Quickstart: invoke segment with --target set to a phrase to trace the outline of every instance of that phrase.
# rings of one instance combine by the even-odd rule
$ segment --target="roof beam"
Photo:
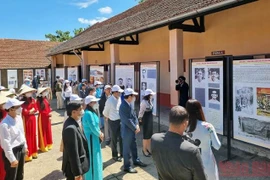
[[[104,51],[105,50],[104,43],[103,41],[103,43],[99,43],[89,46],[81,48],[81,51]]]
[[[197,19],[198,18],[193,18],[192,21],[193,21],[193,25],[191,25],[183,24],[183,20],[182,22],[174,23],[169,25],[169,30],[178,29],[182,29],[183,31],[190,32],[195,32],[200,33],[205,32],[204,16],[200,16],[202,17],[199,17],[199,23]]]
[[[110,41],[110,44],[114,44],[127,45],[139,45],[139,34],[137,33],[133,35],[126,36],[116,39]],[[128,40],[129,39],[131,40]]]
[[[75,55],[75,53],[72,51],[67,51],[69,52],[64,52],[63,55]],[[81,55],[82,54],[80,50],[73,50],[77,53],[76,54]]]

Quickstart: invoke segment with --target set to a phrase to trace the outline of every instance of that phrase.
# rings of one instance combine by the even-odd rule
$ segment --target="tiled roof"
[[[46,57],[46,55],[49,51],[49,49],[59,44],[58,42],[40,41],[25,40],[5,39],[0,39],[0,69],[13,69],[34,68],[48,67],[51,63]]]
[[[204,8],[216,5],[220,3],[233,2],[230,0],[147,0],[147,1],[136,6],[103,22],[96,24],[70,40],[63,43],[53,48],[48,55],[54,55],[69,51],[73,49],[78,49],[83,47],[92,45],[98,43],[108,41],[112,39],[121,37],[127,34],[133,33],[147,29],[151,26],[151,27],[155,27],[157,23],[162,23],[165,25],[173,19],[171,18],[177,18],[173,20],[176,21],[178,16],[181,21],[181,15],[187,15],[192,12],[195,12]],[[249,0],[240,0],[237,2],[244,1],[251,1]]]

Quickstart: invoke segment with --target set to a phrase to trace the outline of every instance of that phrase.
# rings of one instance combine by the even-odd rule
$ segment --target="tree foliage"
[[[54,33],[56,34],[50,34],[52,33],[46,34],[45,33],[45,38],[49,40],[50,41],[58,42],[62,42],[66,41],[70,39],[74,36],[75,36],[85,30],[83,29],[85,28],[81,28],[77,29],[74,29],[73,32],[74,35],[72,36],[69,31],[66,31],[58,30]]]
[[[142,3],[146,1],[147,0],[135,0],[139,2],[137,3]]]

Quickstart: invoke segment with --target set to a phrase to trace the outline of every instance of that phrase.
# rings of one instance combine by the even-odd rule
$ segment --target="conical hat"
[[[2,91],[0,94],[1,95],[3,95],[7,97],[12,95],[16,95],[16,94],[9,91]]]
[[[42,92],[43,92],[48,89],[50,88],[48,87],[41,87],[43,88],[38,88],[37,92],[37,96],[40,96]]]
[[[0,104],[3,104],[7,102],[8,98],[1,94],[0,95]]]
[[[19,93],[19,95],[21,95],[29,92],[36,91],[36,89],[26,86],[20,88],[22,89]]]

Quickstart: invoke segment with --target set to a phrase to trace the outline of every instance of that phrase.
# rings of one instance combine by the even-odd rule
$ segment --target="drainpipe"
[[[77,57],[79,58],[81,64],[81,68],[82,76],[81,75],[82,79],[87,77],[83,77],[83,76],[85,73],[84,72],[84,68],[83,59],[76,53],[74,49],[72,50],[73,52],[76,56]]]

